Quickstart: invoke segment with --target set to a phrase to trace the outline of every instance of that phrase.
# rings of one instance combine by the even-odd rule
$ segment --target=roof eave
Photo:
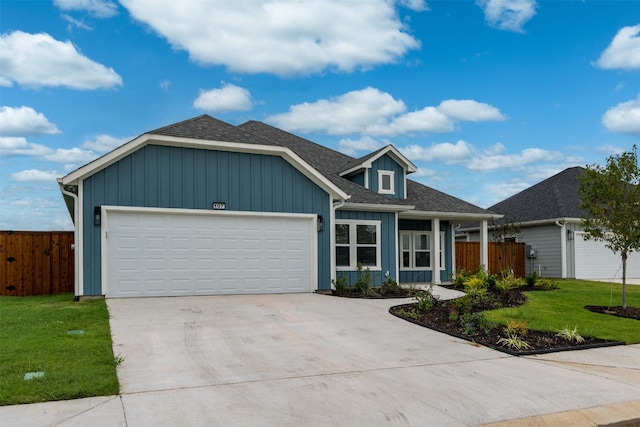
[[[305,161],[288,147],[273,145],[223,141],[209,140],[161,135],[147,133],[136,138],[61,178],[60,182],[64,185],[77,185],[79,181],[107,167],[148,144],[207,149],[222,149],[226,151],[271,155],[277,155],[282,157],[315,183],[326,191],[335,199],[347,200],[350,196]]]
[[[403,216],[410,217],[433,218],[448,219],[468,222],[472,221],[485,220],[498,219],[503,217],[503,214],[487,213],[474,213],[452,212],[430,211],[422,211],[415,210],[403,213]]]
[[[338,209],[347,210],[374,211],[399,212],[409,211],[415,208],[414,206],[410,205],[403,205],[383,204],[367,203],[347,202]]]

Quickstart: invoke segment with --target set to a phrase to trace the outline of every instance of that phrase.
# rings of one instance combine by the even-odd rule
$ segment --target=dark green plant
[[[372,277],[371,272],[369,268],[363,268],[362,264],[358,262],[357,267],[357,279],[354,285],[355,289],[359,291],[363,296],[367,296],[370,294],[371,290]]]
[[[450,303],[451,307],[459,314],[469,313],[471,309],[472,305],[471,300],[468,296],[464,296],[451,300]]]
[[[332,285],[333,283],[336,293],[336,294],[340,295],[346,291],[349,286],[348,285],[347,277],[343,275],[339,277],[338,278],[337,276],[335,280],[332,280]]]
[[[396,311],[396,314],[400,315],[400,316],[416,320],[418,319],[418,314],[415,312],[402,309],[400,309]]]
[[[536,271],[534,271],[528,275],[524,277],[525,283],[529,286],[534,286],[536,283],[538,279],[538,275]]]
[[[493,323],[485,317],[484,313],[480,312],[476,312],[474,313],[464,313],[459,316],[459,323],[463,328],[463,334],[467,335],[471,335],[475,334],[477,330],[487,333],[493,327]]]
[[[437,303],[438,299],[437,297],[433,295],[431,286],[428,289],[418,293],[414,296],[414,300],[417,306],[420,311],[428,311]]]
[[[399,294],[405,290],[392,278],[390,277],[385,279],[378,292],[383,295],[390,295]]]

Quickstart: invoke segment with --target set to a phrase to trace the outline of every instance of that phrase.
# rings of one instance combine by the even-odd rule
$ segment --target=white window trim
[[[350,261],[351,265],[347,266],[338,266],[336,263],[336,271],[353,271],[357,269],[357,225],[372,225],[376,226],[376,241],[375,245],[376,249],[376,266],[364,266],[364,268],[368,268],[372,271],[379,271],[382,269],[381,264],[381,246],[380,242],[381,238],[381,221],[363,220],[335,220],[335,225],[340,225],[344,224],[349,225],[349,235]],[[335,226],[332,231],[335,235]],[[338,247],[337,242],[333,246]]]
[[[433,271],[433,261],[431,266],[427,267],[414,267],[415,259],[414,236],[418,234],[426,234],[431,246],[433,242],[431,231],[417,230],[399,230],[398,249],[399,253],[398,260],[398,264],[401,271]],[[403,267],[402,262],[402,254],[403,252],[401,234],[410,234],[410,267]],[[440,247],[438,252],[441,261],[440,270],[442,271],[446,270],[444,251],[445,245],[444,243],[445,233],[441,231],[440,234]],[[429,250],[431,259],[433,251],[432,247]]]
[[[385,170],[378,170],[378,194],[395,194],[395,171]],[[382,189],[382,176],[390,176],[390,183],[391,189]]]

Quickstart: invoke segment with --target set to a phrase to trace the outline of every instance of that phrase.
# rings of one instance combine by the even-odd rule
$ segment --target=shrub
[[[501,279],[496,282],[495,287],[500,293],[504,294],[508,293],[512,289],[520,287],[523,283],[521,279],[515,277],[513,272],[510,271]]]
[[[402,309],[398,309],[396,313],[401,316],[415,320],[419,319],[418,318],[418,314],[415,312]]]
[[[560,337],[564,338],[571,342],[581,343],[585,341],[583,337],[582,336],[578,334],[578,330],[576,325],[572,330],[571,328],[570,330],[568,326],[563,329],[559,331],[556,335]]]
[[[333,279],[332,282],[335,288],[336,294],[340,295],[341,294],[345,292],[348,287],[348,284],[346,276],[339,276],[341,277],[337,277],[334,281]]]
[[[371,291],[371,287],[372,279],[371,272],[369,268],[363,269],[362,263],[357,263],[357,278],[356,282],[353,286],[364,296],[368,296]]]
[[[432,287],[429,287],[428,289],[418,293],[414,296],[414,300],[417,306],[420,311],[428,311],[437,303],[438,299],[437,297],[433,295],[432,291]]]
[[[536,271],[534,271],[528,275],[524,277],[525,283],[529,286],[533,286],[535,285],[537,280],[538,280],[538,275]]]
[[[463,333],[466,335],[471,335],[475,334],[476,330],[479,330],[486,333],[493,327],[493,323],[487,319],[483,312],[477,312],[475,313],[464,313],[459,316],[459,322],[463,329]]]
[[[394,279],[389,277],[383,283],[378,292],[383,295],[389,295],[398,294],[404,291],[404,290]]]
[[[528,331],[528,327],[524,321],[519,321],[512,319],[510,319],[507,324],[507,325],[504,329],[505,334],[508,336],[515,335],[521,336],[525,336]]]
[[[535,284],[534,286],[536,289],[545,290],[554,290],[559,288],[557,282],[550,279],[538,279]]]
[[[469,313],[472,307],[471,300],[468,296],[464,296],[451,300],[450,303],[451,307],[456,310],[460,314]]]
[[[473,297],[481,296],[486,293],[488,285],[484,279],[480,277],[474,275],[474,276],[470,278],[464,282],[464,291],[469,295]]]
[[[519,336],[515,334],[500,338],[497,343],[505,347],[515,350],[525,350],[530,348],[531,346]]]

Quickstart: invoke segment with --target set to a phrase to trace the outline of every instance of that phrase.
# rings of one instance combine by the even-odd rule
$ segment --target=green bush
[[[371,272],[369,268],[363,269],[362,263],[357,263],[357,279],[354,285],[355,289],[359,291],[363,296],[368,296],[371,291],[371,287],[372,279]]]
[[[390,295],[397,294],[403,291],[403,289],[394,279],[389,277],[384,281],[379,290],[379,294],[385,295],[389,294]]]
[[[486,293],[488,287],[488,283],[486,282],[484,278],[475,275],[464,282],[464,291],[469,295],[475,297],[482,295]]]
[[[510,271],[505,275],[504,275],[502,279],[498,280],[495,285],[495,289],[501,293],[504,294],[508,293],[511,289],[517,288],[523,285],[523,281],[520,279],[515,277],[514,273]]]
[[[466,335],[471,335],[475,334],[477,330],[484,332],[488,332],[493,327],[493,323],[487,319],[483,312],[477,312],[473,313],[464,313],[459,316],[459,322],[463,329],[463,333]]]
[[[533,272],[526,276],[525,277],[525,283],[529,286],[533,286],[535,285],[537,280],[538,280],[538,275],[536,271],[533,271]]]
[[[429,289],[422,291],[418,293],[414,296],[414,300],[417,306],[420,311],[429,311],[437,302],[438,298],[433,295],[431,287]]]
[[[554,290],[559,288],[559,287],[556,281],[550,279],[546,279],[545,278],[541,279],[538,279],[535,284],[534,287],[538,289],[545,290]]]
[[[348,287],[347,277],[343,275],[343,276],[338,277],[334,280],[332,280],[332,282],[335,288],[336,294],[340,295],[341,294],[345,292],[349,286]]]

